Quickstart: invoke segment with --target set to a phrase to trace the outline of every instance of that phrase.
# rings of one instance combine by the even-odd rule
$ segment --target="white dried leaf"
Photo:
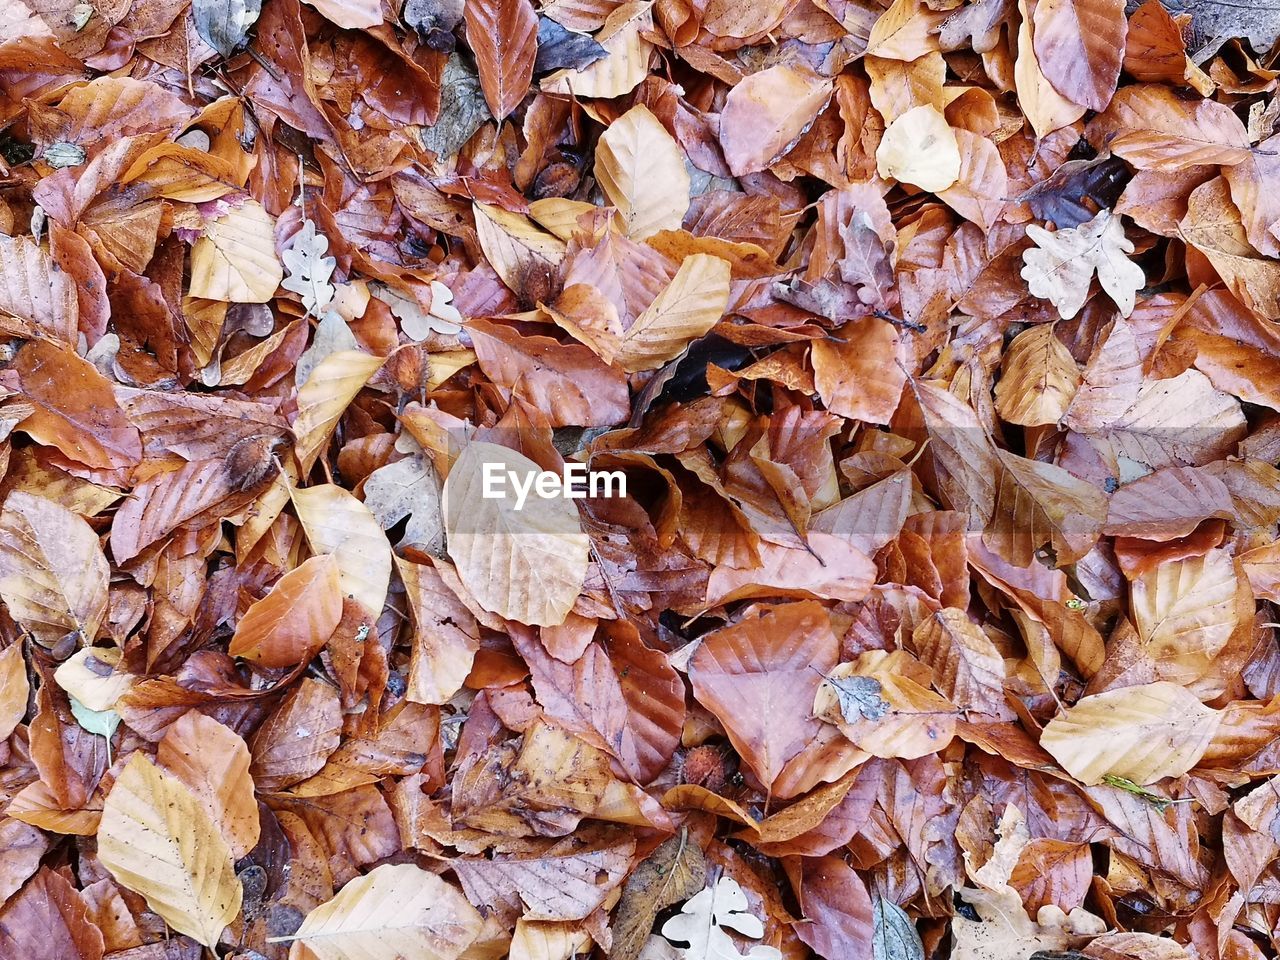
[[[363,490],[365,505],[385,530],[408,517],[405,533],[398,546],[413,545],[433,555],[444,556],[444,528],[441,507],[441,482],[433,466],[423,453],[418,453],[379,468],[367,477]]]
[[[731,929],[746,937],[757,939],[763,936],[764,928],[762,921],[748,911],[748,902],[744,891],[732,877],[722,876],[715,885],[699,892],[682,906],[681,913],[667,920],[660,931],[665,938],[689,944],[679,950],[683,960],[742,960],[744,955],[740,954],[726,929]],[[745,956],[749,960],[781,960],[781,952],[771,946],[754,946]]]
[[[1103,288],[1120,309],[1123,316],[1128,317],[1134,310],[1136,291],[1145,285],[1145,277],[1141,268],[1127,257],[1134,252],[1133,243],[1126,238],[1120,217],[1103,208],[1092,220],[1077,227],[1050,232],[1036,225],[1027,226],[1027,235],[1038,245],[1024,251],[1024,267],[1020,273],[1034,296],[1052,301],[1063,320],[1075,317],[1087,300],[1089,288],[1095,272]]]
[[[306,218],[301,229],[294,237],[289,248],[280,255],[289,273],[281,284],[285,289],[299,294],[308,315],[319,316],[334,299],[335,290],[331,279],[336,266],[336,258],[326,255],[329,244],[327,237],[317,233],[315,222]]]
[[[424,310],[417,301],[390,287],[379,285],[373,293],[376,297],[386,303],[395,317],[400,321],[401,329],[408,338],[420,343],[433,333],[448,336],[461,332],[461,315],[451,304],[453,295],[447,286],[437,281],[431,281],[432,303],[430,310]]]

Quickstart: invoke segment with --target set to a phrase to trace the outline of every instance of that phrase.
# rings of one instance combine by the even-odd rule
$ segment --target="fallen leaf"
[[[933,105],[920,105],[904,113],[889,125],[876,152],[877,169],[880,176],[915,186],[923,190],[936,193],[952,187],[960,177],[962,160],[955,131],[950,127],[942,113]]]
[[[1134,250],[1133,243],[1126,238],[1121,218],[1104,209],[1092,220],[1078,227],[1049,232],[1035,225],[1027,226],[1027,234],[1037,245],[1024,252],[1025,265],[1021,273],[1033,295],[1052,302],[1063,319],[1071,319],[1078,314],[1088,297],[1090,284],[1095,274],[1103,288],[1120,309],[1122,315],[1127,317],[1133,312],[1136,292],[1147,283],[1142,269],[1127,258]]]
[[[516,451],[489,442],[469,443],[453,465],[444,486],[443,501],[448,554],[458,569],[458,576],[484,608],[512,620],[535,625],[555,625],[563,623],[586,577],[588,544],[572,500],[534,494],[522,503],[515,491],[522,484],[527,491],[541,468]],[[498,496],[486,495],[491,486],[484,476],[496,472],[503,477],[506,491],[498,489]]]
[[[172,928],[211,948],[240,911],[243,888],[234,871],[231,851],[203,806],[182,782],[161,770],[141,753],[135,753],[116,779],[104,803],[101,823],[96,834],[99,859],[120,885],[143,896],[151,910],[161,916]]]
[[[311,910],[292,936],[275,939],[299,943],[319,960],[342,960],[355,955],[377,960],[413,955],[430,960],[457,960],[480,935],[484,920],[456,889],[435,875],[409,863],[384,864],[344,885],[336,896]]]
[[[1205,751],[1220,722],[1220,713],[1208,708],[1183,687],[1164,681],[1123,688],[1085,697],[1046,724],[1040,742],[1071,775],[1085,784],[1102,783],[1105,777],[1118,777],[1143,786],[1183,774],[1193,768]]]

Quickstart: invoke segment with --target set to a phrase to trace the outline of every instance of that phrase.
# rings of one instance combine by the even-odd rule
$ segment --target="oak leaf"
[[[672,941],[679,941],[688,944],[679,954],[686,960],[741,960],[744,956],[749,960],[780,960],[782,954],[776,948],[762,945],[752,946],[746,954],[741,954],[727,931],[732,930],[750,939],[760,939],[764,934],[764,927],[759,918],[749,912],[746,895],[736,881],[723,875],[714,885],[699,892],[683,905],[679,914],[666,921],[661,930],[663,936]]]
[[[1090,284],[1095,274],[1104,289],[1126,318],[1133,312],[1136,292],[1146,284],[1144,272],[1127,257],[1134,252],[1133,243],[1125,237],[1121,218],[1104,209],[1089,222],[1076,227],[1050,232],[1035,225],[1027,226],[1027,234],[1037,245],[1023,253],[1025,264],[1022,275],[1033,295],[1052,302],[1063,319],[1074,318],[1088,298]]]

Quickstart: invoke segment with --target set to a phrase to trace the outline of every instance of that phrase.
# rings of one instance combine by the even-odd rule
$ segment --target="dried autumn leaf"
[[[1114,93],[1124,56],[1127,27],[1124,0],[1038,0],[1034,12],[1034,48],[1039,67],[1058,92],[1074,102],[1096,111],[1105,110]]]
[[[17,427],[39,443],[52,445],[72,459],[93,468],[112,469],[131,466],[139,462],[142,452],[138,431],[126,418],[117,404],[110,384],[92,364],[78,356],[69,347],[38,338],[21,346],[12,368],[16,372],[23,395],[35,408]],[[67,384],[74,384],[76,389],[68,390]]]
[[[258,729],[249,743],[252,759],[251,773],[258,790],[268,792],[282,789],[305,780],[321,770],[330,756],[339,747],[342,718],[337,692],[330,685],[305,677],[279,707]]]
[[[894,120],[886,130],[876,153],[877,170],[881,177],[900,181],[930,192],[939,192],[953,186],[959,178],[961,170],[961,156],[955,132],[940,111],[932,105],[923,105],[913,108]]]
[[[1109,144],[1111,151],[1140,169],[1173,171],[1200,164],[1235,165],[1249,156],[1249,141],[1243,124],[1228,105],[1202,99],[1183,101],[1166,85],[1142,84],[1121,88],[1104,114],[1095,121],[1101,131],[1112,137]]]
[[[13,643],[0,652],[0,732],[6,740],[26,715],[30,686],[21,644]]]
[[[620,883],[629,868],[635,842],[628,840],[605,846],[588,845],[566,838],[541,851],[520,856],[485,859],[456,858],[452,864],[470,900],[501,912],[531,920],[583,920],[597,909]]]
[[[1017,56],[1014,66],[1014,81],[1019,104],[1037,136],[1044,137],[1080,119],[1086,111],[1086,107],[1072,101],[1058,92],[1042,71],[1034,47],[1033,19],[1029,0],[1017,0],[1020,19],[1017,35]]]
[[[839,664],[827,673],[824,683],[816,691],[812,708],[813,715],[836,725],[847,739],[871,755],[889,758],[914,759],[932,754],[951,741],[955,733],[958,710],[951,702],[929,689],[932,678],[931,671],[904,651],[867,651],[851,662]],[[858,690],[856,702],[845,691]],[[859,681],[875,682],[877,690]]]
[[[228,654],[251,660],[270,668],[290,667],[309,661],[329,638],[342,616],[339,564],[333,556],[323,555],[310,558],[278,580],[266,595],[249,607],[237,626],[228,648]]]
[[[104,940],[102,932],[94,922],[83,895],[60,873],[43,866],[36,874],[0,911],[0,956],[19,958],[57,957],[61,960],[100,960],[104,955]]]
[[[529,292],[531,300],[544,299],[555,292],[556,278],[565,253],[565,243],[554,236],[538,229],[526,218],[494,206],[476,203],[474,207],[476,230],[480,245],[492,267],[512,291],[518,293]],[[528,0],[513,0],[524,4]]]
[[[921,661],[932,668],[936,686],[950,700],[961,708],[1001,716],[1011,716],[1004,699],[1005,668],[1004,659],[990,638],[959,609],[945,608],[918,623],[912,634],[912,642]]]
[[[190,295],[210,300],[246,303],[266,303],[273,297],[284,276],[283,268],[276,254],[275,239],[275,221],[256,200],[247,199],[206,224],[205,231],[192,246]]]
[[[819,724],[809,716],[817,686],[835,664],[838,650],[825,609],[813,601],[764,608],[738,623],[707,635],[689,660],[689,674],[695,697],[720,720],[735,748],[764,785],[771,784],[786,763],[814,736]]]
[[[390,545],[382,528],[364,504],[343,488],[329,484],[300,489],[290,488],[289,495],[313,551],[318,554],[332,554],[339,568],[339,581],[342,592],[355,598],[373,615],[380,615],[385,601],[391,573],[392,557]]]
[[[811,355],[816,390],[828,409],[844,417],[887,425],[897,407],[907,375],[904,367],[896,362],[900,356],[900,338],[893,325],[877,317],[864,317],[841,328],[838,339],[814,341]]]
[[[864,883],[855,871],[838,854],[804,859],[801,871],[801,880],[797,893],[808,923],[796,925],[795,930],[798,937],[821,957],[847,956],[856,951],[865,951],[865,945],[873,936],[873,917],[871,901]]]
[[[261,10],[261,0],[193,0],[192,7],[193,22],[199,37],[224,58],[229,58],[245,42],[247,33],[257,20]]]
[[[703,850],[685,829],[680,834],[665,841],[634,869],[624,885],[621,896],[612,918],[613,943],[610,955],[613,960],[637,960],[650,935],[659,912],[679,902],[689,899],[705,886],[707,867]]]
[[[1053,464],[1020,457],[998,449],[999,468],[994,513],[984,533],[984,541],[997,553],[1014,564],[1025,567],[1031,563],[1036,552],[1048,546],[1052,547],[1056,563],[1060,565],[1075,562],[1089,552],[1097,541],[1107,517],[1107,501],[1100,489]]]
[[[46,336],[68,343],[75,343],[79,311],[74,284],[71,277],[56,266],[54,260],[31,238],[0,236],[0,310],[29,321]]]
[[[54,502],[16,490],[5,499],[0,515],[0,599],[4,600],[10,615],[45,646],[52,646],[66,634],[77,634],[80,643],[93,643],[107,614],[109,567],[96,534],[84,519]]]
[[[1236,603],[1237,577],[1232,559],[1224,550],[1214,549],[1203,556],[1161,563],[1141,575],[1133,582],[1131,599],[1134,622],[1145,651],[1160,664],[1160,675],[1166,679],[1188,682],[1204,672],[1205,665],[1221,652],[1236,628],[1238,617]]]
[[[779,64],[749,75],[731,88],[720,116],[720,141],[729,168],[735,177],[767,169],[790,150],[814,121],[829,99],[833,86],[831,81],[802,64]]]
[[[643,105],[636,105],[612,123],[597,142],[594,171],[603,193],[622,216],[626,234],[636,240],[643,240],[662,230],[679,229],[688,206],[690,181],[680,149],[657,118]]]
[[[652,4],[645,2],[628,2],[615,7],[606,16],[596,38],[608,55],[583,69],[558,71],[541,82],[542,89],[547,92],[582,97],[612,98],[628,94],[642,82],[647,74],[653,45],[641,35],[653,27]]]
[[[705,254],[694,254],[684,259],[675,275],[653,302],[640,314],[626,331],[617,347],[616,361],[627,373],[653,369],[678,356],[690,341],[703,336],[722,318],[729,301],[730,264],[722,258]]]
[[[489,442],[469,443],[452,466],[444,487],[443,502],[448,552],[464,585],[485,609],[521,623],[554,626],[563,622],[582,588],[587,568],[588,544],[572,500],[542,496],[534,492],[522,503],[511,490],[533,483],[541,468],[517,451]],[[504,481],[496,496],[489,495],[490,483],[485,476],[494,473]]]
[[[275,942],[295,941],[318,960],[346,960],[356,956],[370,960],[392,960],[412,955],[427,960],[457,960],[479,936],[484,925],[481,916],[456,889],[434,874],[410,863],[384,864],[344,885],[336,896],[311,910],[292,937],[275,938]]]
[[[611,777],[607,755],[581,739],[541,721],[530,728],[519,745],[503,744],[488,754],[471,758],[460,767],[455,782],[452,811],[453,823],[507,836],[562,836],[572,833],[583,818],[595,812],[606,796]],[[579,919],[572,917],[542,919]]]
[[[528,91],[532,79],[537,49],[538,20],[528,0],[465,0],[464,11],[468,42],[474,54],[482,90],[492,115],[500,121],[514,111]]]
[[[475,619],[447,586],[434,567],[396,559],[397,568],[405,585],[405,592],[415,629],[406,697],[415,702],[429,704],[446,704],[458,693],[471,670],[480,642],[480,629]]]
[[[1052,302],[1063,319],[1071,319],[1080,311],[1088,297],[1090,284],[1096,271],[1099,282],[1126,318],[1133,312],[1136,292],[1147,283],[1142,269],[1127,258],[1134,250],[1133,242],[1126,238],[1121,218],[1103,209],[1092,221],[1077,227],[1050,232],[1034,225],[1027,226],[1027,234],[1038,245],[1025,251],[1022,275],[1033,295]]]
[[[1142,786],[1169,777],[1179,776],[1191,769],[1203,755],[1219,725],[1221,714],[1202,705],[1198,699],[1183,687],[1164,681],[1133,687],[1125,687],[1086,697],[1049,722],[1041,735],[1040,744],[1076,779],[1087,784],[1101,783],[1105,777],[1119,777]]]
[[[234,871],[231,851],[204,807],[180,780],[162,771],[141,753],[135,753],[116,779],[104,803],[101,822],[97,832],[98,858],[121,885],[145,897],[148,907],[173,928],[212,948],[241,909],[242,886]]]
[[[342,350],[325,357],[315,368],[298,393],[298,415],[293,427],[297,440],[296,452],[303,472],[308,472],[327,444],[340,418],[357,394],[384,362],[382,358],[354,350]]]
[[[1065,414],[1081,382],[1080,370],[1070,352],[1055,333],[1055,324],[1042,324],[1030,328],[1017,335],[1010,344],[1002,360],[1002,376],[995,389],[996,407],[1002,418],[1012,423],[1029,427],[1058,423]]]
[[[260,835],[260,821],[253,780],[250,775],[250,753],[243,739],[224,724],[193,710],[183,715],[169,727],[159,745],[156,758],[161,767],[178,778],[202,805],[230,848],[233,858],[245,857],[256,845]]]
[[[914,924],[902,908],[879,895],[873,906],[873,960],[923,960],[925,953],[919,934]]]

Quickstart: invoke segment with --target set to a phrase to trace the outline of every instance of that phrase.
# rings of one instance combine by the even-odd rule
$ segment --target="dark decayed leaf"
[[[193,19],[200,37],[223,57],[228,58],[238,49],[245,44],[248,31],[256,23],[261,11],[261,0],[193,0]]]
[[[452,32],[463,19],[464,0],[406,0],[400,16],[405,24],[415,30],[433,50],[452,50],[454,44]],[[448,96],[447,84],[442,90],[442,97]]]
[[[924,960],[924,949],[915,925],[904,911],[897,904],[878,896],[873,905],[873,960]]]
[[[1131,178],[1128,167],[1122,160],[1104,153],[1093,159],[1072,160],[1063,164],[1047,179],[1037,184],[1018,198],[1028,204],[1037,220],[1051,221],[1060,229],[1074,228],[1093,219],[1101,209],[1112,209]]]
[[[462,57],[455,52],[448,59],[441,80],[441,103],[437,123],[422,129],[421,138],[424,147],[442,158],[453,157],[491,115],[487,106],[478,75],[470,69]]]
[[[608,55],[606,49],[591,36],[568,30],[553,19],[544,15],[539,17],[537,39],[538,46],[534,69],[535,75],[565,68],[581,70]]]

